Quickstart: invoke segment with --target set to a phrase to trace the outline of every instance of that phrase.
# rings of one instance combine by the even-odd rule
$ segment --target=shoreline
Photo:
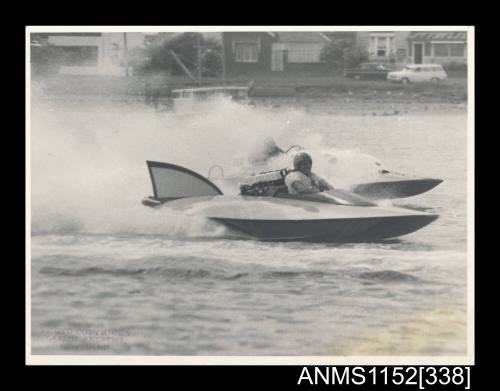
[[[254,87],[249,95],[255,107],[274,110],[291,109],[301,110],[311,113],[338,115],[373,116],[402,116],[412,114],[423,115],[436,112],[467,113],[467,79],[461,78],[448,79],[438,84],[423,83],[407,85],[397,84],[386,81],[358,81],[337,77],[305,77],[294,79],[275,77],[254,79]],[[31,86],[32,102],[59,102],[81,104],[117,104],[142,105],[160,113],[171,113],[168,107],[170,89],[186,86],[186,79],[169,77],[167,85],[165,78],[152,80],[157,101],[153,104],[145,89],[146,83],[151,83],[151,79],[135,77],[83,76],[60,75],[32,81]],[[226,82],[235,85],[247,85],[249,80],[234,80]],[[222,84],[217,78],[210,82]]]
[[[278,97],[256,97],[252,99],[256,108],[271,110],[282,110],[286,109],[299,110],[311,113],[336,115],[373,116],[402,116],[414,114],[423,115],[439,112],[448,113],[467,113],[467,102],[461,102],[432,99],[410,99],[392,95],[388,96],[376,95],[369,97],[351,94],[334,94],[321,97],[306,96]],[[47,94],[39,91],[38,93],[32,93],[32,107],[45,103],[53,104],[82,105],[94,104],[101,105],[118,105],[122,104],[133,105],[159,113],[169,114],[173,112],[167,109],[166,102],[161,97],[157,108],[147,103],[144,96],[138,95],[114,94]]]
[[[270,98],[275,99],[280,99],[284,98],[305,100],[318,99],[327,99],[351,101],[358,100],[370,102],[375,101],[418,103],[436,103],[467,104],[467,78],[450,78],[437,84],[423,83],[404,85],[390,82],[385,80],[379,81],[362,80],[357,81],[338,76],[306,77],[287,78],[278,76],[272,77],[268,76],[254,79],[226,80],[225,85],[247,85],[251,80],[254,86],[249,95],[251,99],[257,100]],[[79,76],[58,75],[41,79],[33,79],[31,83],[31,90],[38,94],[42,94],[49,97],[70,96],[108,97],[114,100],[145,99],[147,94],[146,83],[160,99],[167,98],[172,89],[187,87],[193,87],[193,83],[181,77],[146,78],[140,77]],[[203,86],[221,85],[225,82],[220,79],[214,78],[209,80],[205,80]]]

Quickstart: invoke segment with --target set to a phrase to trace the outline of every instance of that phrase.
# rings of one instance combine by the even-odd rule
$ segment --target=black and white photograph
[[[474,365],[474,26],[229,26],[26,26],[26,364],[121,364],[142,363],[183,365],[328,365],[371,364]]]

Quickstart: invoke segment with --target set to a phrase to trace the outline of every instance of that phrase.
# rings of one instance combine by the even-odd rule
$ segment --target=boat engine
[[[273,171],[265,172],[250,176],[244,179],[240,185],[240,191],[241,195],[258,196],[273,196],[278,193],[282,192],[286,193],[287,189],[285,183],[285,177],[291,171],[288,169],[282,169]]]

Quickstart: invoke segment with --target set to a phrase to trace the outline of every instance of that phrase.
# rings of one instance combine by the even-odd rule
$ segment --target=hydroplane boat
[[[380,207],[367,198],[345,190],[335,189],[316,194],[294,195],[287,192],[284,180],[287,173],[287,169],[273,171],[251,176],[242,181],[239,195],[226,195],[211,181],[197,173],[186,168],[172,164],[152,161],[147,161],[154,194],[141,200],[144,205],[157,209],[167,216],[169,208],[191,215],[203,216],[247,236],[258,240],[336,242],[353,242],[376,241],[397,237],[417,231],[437,219],[439,215],[394,207]]]

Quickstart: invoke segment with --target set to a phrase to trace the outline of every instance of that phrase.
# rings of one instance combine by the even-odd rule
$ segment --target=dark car
[[[344,70],[344,77],[350,77],[356,80],[365,79],[380,79],[384,80],[387,78],[387,74],[391,71],[386,65],[378,63],[362,63],[356,67]]]

